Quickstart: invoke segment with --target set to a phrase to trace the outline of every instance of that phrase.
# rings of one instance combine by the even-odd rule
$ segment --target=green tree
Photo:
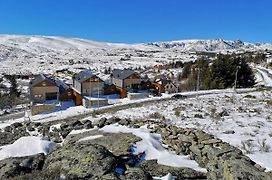
[[[211,79],[213,82],[211,86],[211,88],[226,88],[233,87],[234,85],[236,72],[238,68],[237,81],[237,87],[252,87],[255,83],[254,75],[251,68],[249,66],[246,62],[244,58],[237,56],[239,57],[228,55],[220,55],[213,63],[211,67]]]
[[[184,64],[181,77],[184,78],[188,78],[188,77],[191,73],[191,68],[193,63],[191,62],[188,62],[184,63]]]

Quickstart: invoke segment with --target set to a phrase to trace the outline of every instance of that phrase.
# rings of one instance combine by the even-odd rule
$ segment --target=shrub
[[[266,143],[266,139],[261,140],[263,141],[258,140],[259,150],[262,152],[270,152],[271,148],[271,146],[270,145]]]
[[[160,119],[164,120],[165,118],[163,115],[158,112],[154,112],[154,113],[149,114],[149,118],[154,119]]]
[[[247,95],[243,97],[247,98],[256,99],[256,96],[250,95]]]
[[[175,116],[180,117],[180,111],[179,110],[175,110]]]
[[[241,149],[247,154],[251,154],[253,151],[254,143],[253,145],[252,140],[245,140],[247,141],[242,141],[241,144]]]
[[[196,114],[195,113],[194,118],[198,118],[203,119],[203,115],[201,114]]]

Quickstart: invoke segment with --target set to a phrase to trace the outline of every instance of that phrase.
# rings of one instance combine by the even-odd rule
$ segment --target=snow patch
[[[77,130],[73,130],[68,134],[70,135],[81,134],[82,133],[91,131],[96,129],[98,128],[93,128],[91,129],[83,129]]]
[[[169,151],[164,148],[161,142],[162,140],[160,135],[158,134],[151,134],[147,128],[146,127],[142,127],[137,129],[119,125],[107,125],[100,130],[102,131],[112,133],[131,133],[141,138],[142,140],[136,143],[135,155],[140,153],[145,152],[145,159],[148,160],[157,159],[158,164],[160,164],[175,167],[186,167],[194,169],[198,171],[205,172],[206,172],[206,169],[202,168],[200,168],[196,161],[192,160],[190,160],[188,156],[177,155],[172,152]]]
[[[17,140],[12,144],[0,147],[0,160],[1,160],[12,157],[19,157],[35,155],[36,154],[43,153],[46,155],[52,150],[54,143],[51,142],[46,140],[41,140],[43,139],[41,137],[29,136],[26,137],[22,137]]]
[[[153,179],[158,180],[175,180],[175,177],[171,175],[173,174],[169,173],[168,174],[162,177],[153,177]]]
[[[95,136],[90,136],[83,138],[82,138],[78,140],[79,142],[91,140],[97,139],[103,137],[103,135],[93,135]]]

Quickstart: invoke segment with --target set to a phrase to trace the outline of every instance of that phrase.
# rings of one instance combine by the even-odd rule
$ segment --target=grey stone
[[[87,120],[83,122],[83,126],[85,129],[89,129],[93,128],[92,122],[89,120]]]
[[[206,179],[206,174],[202,172],[199,172],[189,168],[179,168],[162,165],[158,164],[156,160],[150,160],[146,161],[142,164],[140,166],[143,170],[149,173],[153,176],[164,176],[170,173],[178,180],[189,179]]]
[[[151,175],[142,170],[143,169],[137,168],[129,168],[125,173],[125,175],[126,179],[131,180],[150,180],[152,179]]]
[[[105,124],[107,120],[107,118],[101,118],[98,123],[97,125],[99,129],[100,128],[101,128],[105,126],[107,124]]]
[[[109,173],[114,172],[115,160],[115,156],[103,146],[94,144],[65,144],[63,147],[56,150],[49,154],[45,162],[44,168],[48,170],[53,169],[60,167],[63,171],[68,179],[86,179],[94,177],[101,177]]]
[[[24,157],[14,158],[10,158],[0,161],[0,179],[6,179],[18,176],[22,174],[31,173],[31,171],[36,170],[41,170],[43,166],[45,158],[46,157],[42,154],[36,154],[38,155]]]

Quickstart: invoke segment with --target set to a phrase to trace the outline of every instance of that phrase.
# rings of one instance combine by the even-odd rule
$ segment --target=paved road
[[[263,68],[257,68],[257,70],[260,74],[262,78],[265,85],[266,86],[272,87],[272,74],[267,70]]]
[[[136,102],[128,104],[115,105],[102,107],[99,109],[93,109],[93,111],[89,111],[85,113],[74,115],[68,117],[62,118],[60,118],[56,120],[52,120],[52,117],[47,117],[39,120],[35,120],[35,122],[40,122],[44,123],[46,122],[54,124],[65,121],[76,120],[80,120],[93,115],[94,114],[98,115],[101,114],[113,112],[118,112],[118,111],[132,108],[139,107],[143,105],[145,105],[166,101],[173,100],[177,100],[179,101],[183,99],[177,99],[171,98],[171,96],[167,97],[155,99],[153,99],[142,101]],[[197,96],[207,95],[214,94],[229,93],[233,93],[235,92],[231,89],[226,89],[228,90],[215,90],[203,91],[199,91],[199,93],[193,92],[191,92],[177,93],[186,96],[186,98],[193,98]],[[16,119],[24,117],[24,112],[19,112],[0,117],[0,121],[6,121],[12,119]],[[252,89],[241,89],[237,90],[237,93],[251,92],[257,90],[254,88]]]
[[[139,107],[143,105],[151,104],[160,102],[173,100],[182,101],[182,99],[177,99],[169,97],[165,97],[167,98],[155,99],[151,99],[146,101],[142,101],[129,104],[125,104],[114,106],[109,106],[103,107],[99,109],[95,109],[92,111],[87,112],[82,114],[72,116],[56,120],[50,120],[50,118],[51,117],[40,120],[37,121],[44,123],[56,124],[64,121],[81,120],[87,117],[91,116],[95,114],[96,115],[107,113],[116,112],[127,109]],[[178,93],[183,95],[187,98],[193,98],[197,96],[207,95],[214,94],[229,93],[233,93],[235,92],[231,89],[227,89],[229,90],[219,90],[201,91],[197,94],[196,92],[192,92]],[[236,93],[241,93],[250,92],[257,91],[255,90],[257,89],[254,88],[250,89],[238,89]]]
[[[2,122],[12,119],[18,119],[24,117],[25,113],[25,111],[20,111],[22,112],[18,112],[5,115],[1,116],[0,117],[0,121]]]

